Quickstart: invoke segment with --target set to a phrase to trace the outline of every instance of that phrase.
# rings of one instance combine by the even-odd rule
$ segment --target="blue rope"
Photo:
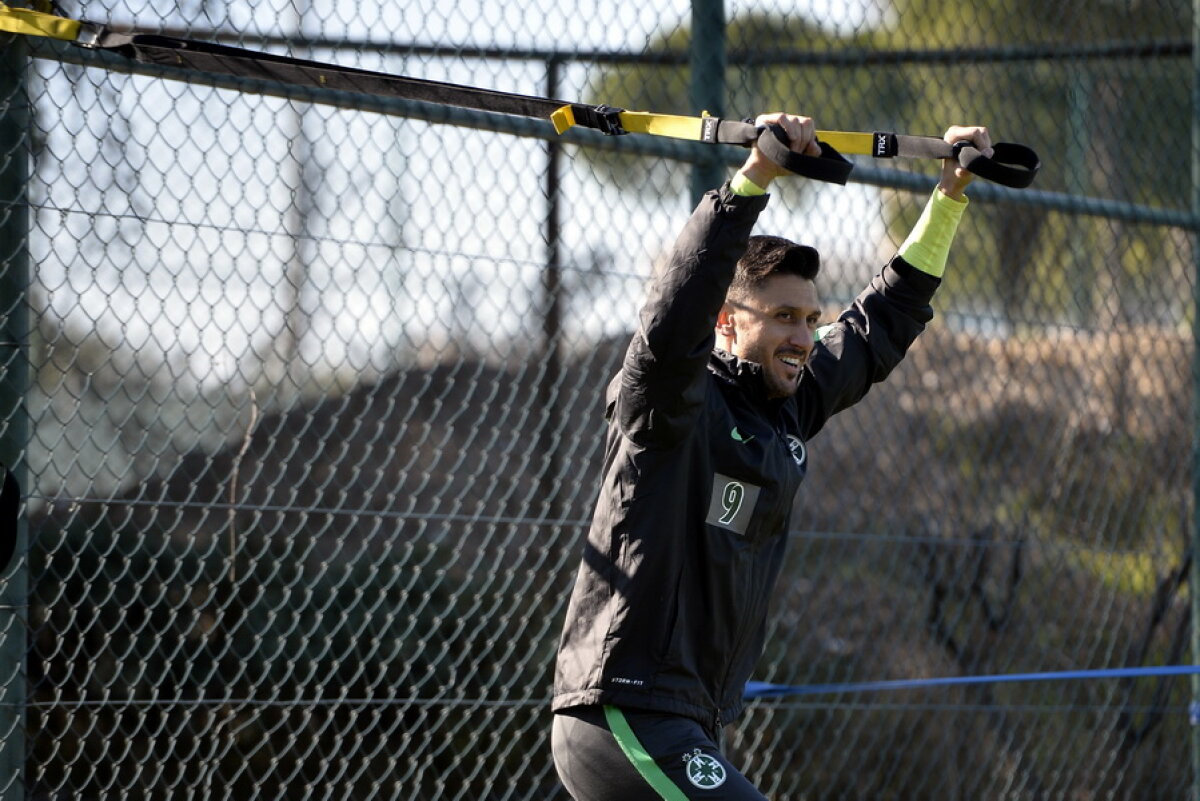
[[[1200,666],[1177,665],[1156,667],[1120,668],[1031,673],[987,675],[877,681],[850,683],[799,685],[785,685],[752,681],[747,683],[743,697],[748,700],[766,698],[900,690],[978,684],[1147,677],[1152,676],[1171,676],[1200,674]]]

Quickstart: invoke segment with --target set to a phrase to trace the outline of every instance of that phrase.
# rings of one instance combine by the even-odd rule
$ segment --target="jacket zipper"
[[[718,735],[722,727],[721,714],[721,706],[727,694],[730,674],[741,661],[749,635],[744,624],[736,641],[720,687],[714,718]],[[753,587],[754,573],[758,553],[763,546],[764,540],[755,539],[752,543],[750,557],[747,561],[747,585]],[[785,435],[777,421],[773,421],[772,426],[778,442],[787,453],[787,458],[791,460],[791,452]],[[748,612],[746,618],[756,621],[761,602],[759,596],[755,593],[753,606]],[[743,619],[742,624],[746,623],[748,619]]]
[[[742,620],[738,636],[730,655],[718,694],[716,711],[714,719],[719,734],[722,725],[721,716],[721,707],[728,693],[728,685],[731,673],[742,661],[746,643],[750,639],[746,624],[755,618],[759,605],[757,596],[755,596],[753,606]],[[747,585],[752,586],[754,575],[755,558],[762,545],[758,541],[751,545],[751,554],[747,561],[746,572]]]

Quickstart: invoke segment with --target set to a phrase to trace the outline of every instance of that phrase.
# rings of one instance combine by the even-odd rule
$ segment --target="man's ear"
[[[732,319],[733,309],[730,304],[726,303],[720,309],[715,327],[716,332],[721,336],[732,337],[734,333],[734,327]]]

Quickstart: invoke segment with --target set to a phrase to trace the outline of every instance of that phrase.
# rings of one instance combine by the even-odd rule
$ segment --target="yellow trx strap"
[[[81,22],[34,10],[10,7],[0,2],[0,31],[13,33],[46,37],[67,41],[75,41],[80,34]]]
[[[873,133],[859,132],[829,131],[818,130],[816,134],[819,141],[830,145],[843,154],[864,155],[877,155],[874,150],[875,137]]]
[[[642,133],[698,141],[702,139],[702,129],[704,117],[694,117],[621,110],[618,116],[623,130],[630,133]],[[551,115],[551,120],[557,133],[561,134],[578,123],[575,117],[572,105],[564,105]]]
[[[691,117],[645,112],[627,112],[620,113],[620,118],[625,129],[630,132],[693,140],[701,140],[703,117]]]

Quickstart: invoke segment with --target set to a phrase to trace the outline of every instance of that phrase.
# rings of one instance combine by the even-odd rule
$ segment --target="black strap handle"
[[[854,165],[827,143],[818,142],[822,153],[818,156],[811,156],[791,150],[789,146],[790,140],[782,127],[776,124],[769,124],[756,141],[761,152],[777,165],[793,173],[816,180],[845,185]]]
[[[1024,145],[1002,142],[994,144],[992,157],[986,157],[977,149],[968,142],[958,142],[952,148],[953,156],[963,168],[984,179],[1012,188],[1026,188],[1032,183],[1040,168],[1040,160],[1035,151]]]

